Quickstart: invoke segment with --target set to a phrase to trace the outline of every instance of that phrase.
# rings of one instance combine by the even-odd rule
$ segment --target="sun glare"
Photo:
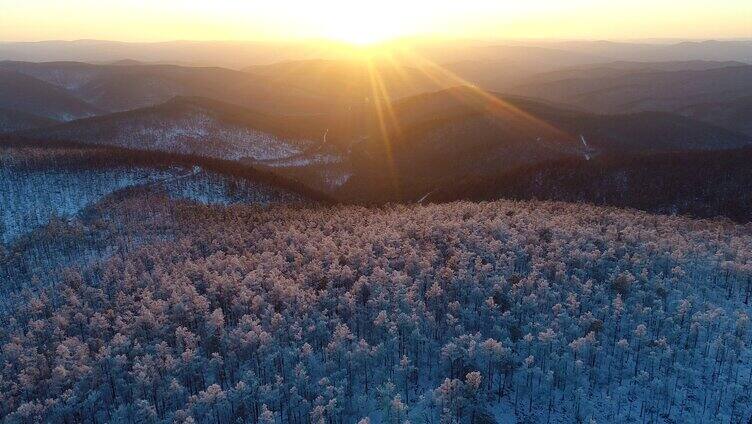
[[[307,23],[313,33],[317,33],[326,38],[361,46],[373,44],[408,35],[423,29],[425,16],[420,17],[418,4],[406,2],[403,6],[394,1],[372,2],[346,2],[328,0],[330,1],[313,2],[302,11],[306,16],[302,17]]]
[[[334,19],[326,27],[323,32],[324,37],[361,46],[369,45],[389,40],[406,34],[405,30],[399,27],[396,23],[381,19],[378,15],[368,18],[355,15],[340,16],[340,18]]]
[[[382,28],[372,27],[365,25],[342,25],[337,28],[332,28],[325,32],[325,36],[334,40],[346,42],[358,46],[366,46],[389,40],[397,37],[402,34],[386,31]]]

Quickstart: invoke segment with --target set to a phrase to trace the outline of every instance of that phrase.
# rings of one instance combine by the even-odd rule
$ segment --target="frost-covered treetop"
[[[123,210],[155,207],[160,233],[174,239],[139,237],[150,242],[117,253],[85,269],[73,269],[49,289],[41,290],[3,317],[1,330],[0,413],[9,422],[250,422],[254,423],[439,422],[505,422],[512,418],[534,422],[745,422],[750,418],[750,296],[752,292],[752,228],[726,222],[661,216],[627,210],[542,202],[457,203],[425,206],[353,207],[210,207],[176,203],[157,211],[159,202],[124,198]],[[124,228],[134,225],[125,216],[115,222]]]

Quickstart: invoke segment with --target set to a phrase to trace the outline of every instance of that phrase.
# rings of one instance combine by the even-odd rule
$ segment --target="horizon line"
[[[396,43],[402,41],[465,42],[504,42],[523,41],[546,42],[585,42],[638,43],[650,44],[696,42],[694,43],[713,42],[752,42],[752,37],[748,36],[740,37],[665,37],[609,38],[597,37],[593,38],[541,37],[455,37],[436,35],[417,35],[411,36],[397,37],[372,43],[372,45],[380,45]],[[179,39],[157,40],[125,40],[98,38],[52,39],[24,40],[0,40],[0,44],[30,44],[53,43],[77,43],[88,42],[134,44],[160,44],[183,43],[257,43],[264,44],[287,43],[308,43],[323,42],[334,44],[359,46],[348,42],[331,38],[321,37],[297,38],[270,38],[246,39]]]

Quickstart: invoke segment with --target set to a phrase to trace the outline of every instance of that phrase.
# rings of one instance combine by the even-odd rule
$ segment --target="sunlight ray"
[[[384,104],[387,109],[391,109],[391,102],[387,99],[383,97],[383,86],[379,79],[378,73],[372,60],[368,59],[367,62],[368,75],[370,83],[373,104],[377,117],[379,130],[385,151],[390,182],[393,189],[399,190],[399,180],[393,153],[393,147],[390,132],[384,110]]]
[[[448,87],[462,87],[474,97],[469,98],[456,91],[449,91],[458,100],[463,102],[474,101],[481,101],[486,111],[500,118],[507,119],[512,118],[517,119],[530,128],[545,128],[554,138],[554,142],[567,144],[576,139],[575,135],[569,133],[533,115],[490,93],[473,83],[466,80],[440,65],[411,50],[403,48],[403,53],[411,60],[418,62],[417,69],[439,86]]]

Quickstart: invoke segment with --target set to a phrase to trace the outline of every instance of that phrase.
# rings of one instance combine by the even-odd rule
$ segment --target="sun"
[[[355,15],[343,15],[338,19],[331,21],[329,25],[324,28],[323,35],[327,38],[362,46],[375,44],[406,35],[407,30],[397,25],[397,22],[381,19],[377,16],[373,16],[369,19],[363,16]]]
[[[382,21],[378,22],[370,22],[365,19],[353,19],[352,16],[344,17],[350,21],[339,21],[326,28],[323,35],[328,38],[360,46],[372,45],[402,36],[407,34],[406,32],[392,23]]]
[[[356,45],[369,45],[408,35],[417,30],[419,26],[416,18],[418,13],[414,6],[409,2],[400,3],[389,0],[378,2],[368,2],[323,0],[316,2],[311,2],[307,9],[306,19],[313,24],[313,30],[323,37]]]
[[[328,38],[338,41],[344,42],[358,46],[367,46],[379,43],[396,37],[400,34],[388,33],[375,30],[370,30],[367,28],[343,28],[329,31],[324,35]]]

